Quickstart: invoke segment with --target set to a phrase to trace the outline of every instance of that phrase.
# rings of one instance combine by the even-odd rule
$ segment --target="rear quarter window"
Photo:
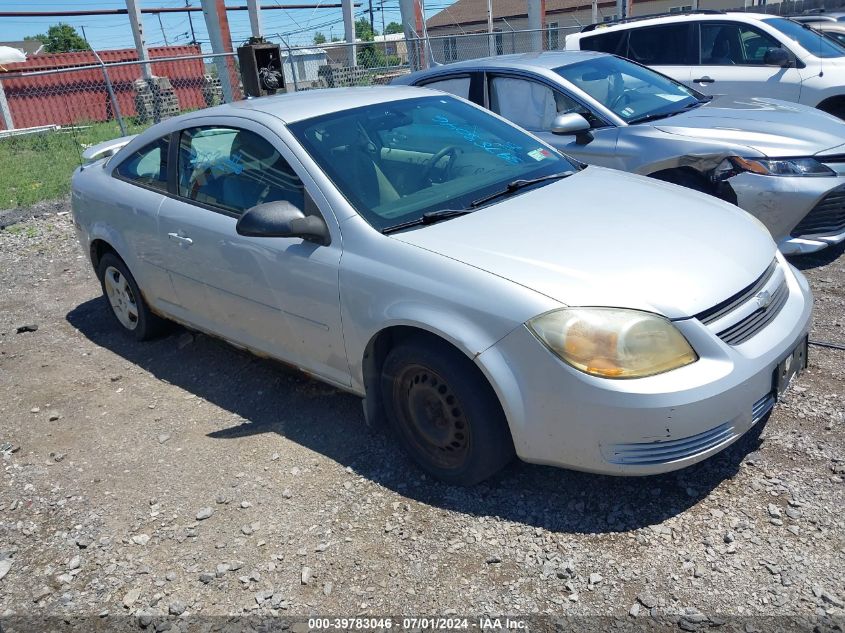
[[[625,56],[627,45],[627,30],[620,30],[607,33],[588,36],[580,39],[580,48],[583,50],[589,50],[614,54]]]
[[[114,170],[113,174],[122,179],[143,186],[163,191],[167,191],[167,165],[169,142],[169,135],[157,140],[134,152],[123,160]]]

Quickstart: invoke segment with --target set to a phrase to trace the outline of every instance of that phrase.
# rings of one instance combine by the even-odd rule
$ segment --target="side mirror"
[[[317,216],[305,216],[303,212],[287,201],[277,201],[257,205],[247,210],[239,219],[236,225],[236,230],[239,235],[255,237],[297,237],[326,246],[331,242],[329,231],[323,219]]]
[[[590,130],[590,123],[581,115],[576,113],[558,114],[554,119],[551,126],[551,132],[556,135],[566,135],[579,134]]]
[[[779,48],[770,48],[766,50],[764,57],[764,64],[768,66],[775,66],[784,68],[791,66],[791,61],[789,53],[785,49]]]

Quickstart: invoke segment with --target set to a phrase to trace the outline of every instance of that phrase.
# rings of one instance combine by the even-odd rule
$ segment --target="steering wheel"
[[[458,147],[453,145],[444,147],[433,156],[425,165],[421,178],[421,183],[432,182],[431,175],[438,163],[445,157],[449,157],[447,165],[442,169],[442,177],[447,176],[450,172],[455,159],[460,151]]]
[[[624,99],[628,99],[628,93],[623,88],[623,92],[616,97],[610,104],[608,107],[612,110],[615,110],[616,106]]]

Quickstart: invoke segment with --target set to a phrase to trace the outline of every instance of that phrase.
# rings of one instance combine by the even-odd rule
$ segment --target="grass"
[[[0,139],[0,209],[27,206],[39,201],[53,199],[66,195],[70,190],[70,179],[73,172],[81,163],[81,154],[85,147],[121,136],[120,128],[115,121],[83,124],[75,128],[65,128],[61,130]],[[136,133],[145,128],[127,121],[127,135]]]

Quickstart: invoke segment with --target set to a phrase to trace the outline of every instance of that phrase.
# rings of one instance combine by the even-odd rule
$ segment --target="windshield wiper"
[[[421,217],[381,229],[383,234],[387,234],[413,226],[433,224],[440,221],[472,213],[473,211],[469,209],[442,209],[440,210],[425,212]]]
[[[693,102],[677,110],[666,113],[655,113],[634,118],[626,122],[630,124],[628,125],[656,120],[670,117],[699,107],[712,100],[713,97],[708,95],[704,98]]]
[[[512,194],[521,189],[531,185],[546,181],[566,178],[573,175],[574,171],[566,171],[530,179],[521,179],[515,180],[507,184],[505,188],[471,202],[468,208],[473,209],[478,207],[497,198]]]

